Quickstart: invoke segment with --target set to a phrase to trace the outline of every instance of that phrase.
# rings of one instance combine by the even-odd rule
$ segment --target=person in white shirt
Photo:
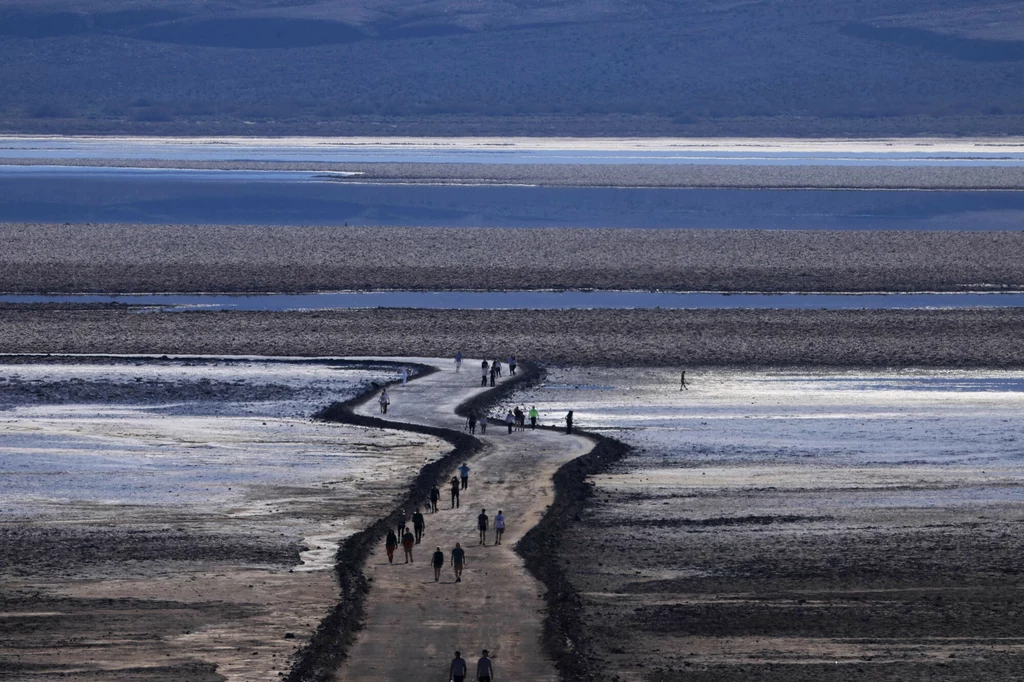
[[[501,543],[503,532],[505,528],[505,518],[501,509],[494,518],[494,525],[496,537],[496,541],[495,544],[500,545]]]

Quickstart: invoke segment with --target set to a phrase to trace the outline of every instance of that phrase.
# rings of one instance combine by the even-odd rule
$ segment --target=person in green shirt
[[[531,424],[531,430],[536,428],[537,421],[539,414],[535,406],[532,406],[528,413]]]

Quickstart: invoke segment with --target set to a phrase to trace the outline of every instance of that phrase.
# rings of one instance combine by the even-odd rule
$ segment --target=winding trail
[[[554,495],[552,476],[561,465],[588,452],[595,445],[590,439],[543,430],[509,434],[504,426],[491,425],[485,435],[477,434],[486,448],[472,459],[468,490],[462,492],[460,509],[450,510],[448,488],[439,484],[442,494],[438,514],[426,514],[426,531],[422,544],[415,546],[413,564],[403,564],[399,548],[394,565],[389,565],[382,543],[371,555],[364,570],[373,585],[367,597],[365,623],[335,679],[354,682],[424,680],[448,680],[448,666],[455,650],[461,650],[473,672],[482,648],[490,649],[497,680],[557,681],[558,677],[553,661],[544,653],[541,638],[545,613],[544,587],[527,572],[520,557],[512,550],[516,542],[539,521]],[[454,412],[458,405],[486,390],[480,387],[479,360],[466,360],[460,373],[455,373],[453,362],[435,359],[399,359],[438,367],[441,371],[388,390],[392,398],[388,420],[462,430],[465,421]],[[508,526],[501,546],[494,546],[494,530],[488,532],[488,545],[479,547],[476,517],[484,507],[491,518],[502,509]],[[450,563],[450,549],[459,541],[466,550],[467,562],[462,582],[456,585]],[[435,583],[429,558],[438,544],[446,554],[446,565],[440,583]],[[375,397],[356,409],[356,413],[380,417]]]

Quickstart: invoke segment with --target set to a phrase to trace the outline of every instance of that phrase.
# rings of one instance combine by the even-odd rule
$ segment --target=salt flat
[[[890,680],[926,675],[931,679],[961,679],[970,672],[1005,678],[1019,669],[1024,643],[1014,599],[1024,547],[1016,530],[1024,497],[1024,453],[1019,436],[1024,377],[1020,371],[696,370],[687,371],[688,391],[681,391],[678,370],[633,368],[573,369],[549,370],[547,383],[513,397],[508,404],[538,405],[544,423],[556,423],[572,408],[579,427],[613,436],[637,447],[635,452],[592,481],[597,485],[584,517],[559,552],[574,585],[584,595],[586,627],[607,675],[628,679],[744,680],[756,675],[789,680],[832,678]],[[636,669],[637,651],[644,651],[644,670]]]

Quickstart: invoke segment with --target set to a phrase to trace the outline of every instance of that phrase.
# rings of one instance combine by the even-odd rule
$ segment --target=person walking
[[[460,500],[460,490],[458,477],[453,476],[450,483],[451,487],[451,508],[458,508]]]
[[[496,385],[497,369],[496,365],[492,363],[489,375],[490,375],[490,386],[493,387]]]
[[[455,582],[460,583],[463,570],[466,563],[466,559],[465,550],[461,548],[461,544],[457,542],[451,553],[451,562],[456,578]]]
[[[461,652],[456,650],[455,656],[450,665],[449,677],[451,682],[464,682],[467,674],[468,674],[468,666],[466,661],[461,656]]]
[[[506,415],[505,420],[508,430],[508,434],[511,434],[513,431],[513,426],[515,421],[515,417],[512,411],[510,409]]]
[[[477,423],[477,416],[475,410],[471,410],[469,414],[467,419],[467,423],[468,429],[471,434],[475,434],[476,427]]]
[[[386,539],[385,546],[389,564],[393,563],[394,552],[399,543],[398,537],[393,530],[389,528]]]
[[[415,538],[413,534],[407,530],[402,537],[402,543],[405,555],[405,563],[413,563],[413,549],[415,542]]]
[[[396,524],[397,537],[402,538],[407,530],[407,525],[408,517],[404,509],[399,509],[399,518]]]
[[[489,365],[487,361],[483,359],[481,366],[482,377],[481,382],[481,387],[487,387],[487,382],[489,370]]]
[[[423,535],[425,530],[425,519],[418,506],[412,517],[413,528],[415,535],[415,540],[416,544],[420,544]]]
[[[461,479],[461,488],[464,490],[468,489],[468,481],[470,469],[465,461],[459,468],[459,472]]]
[[[431,513],[438,513],[438,502],[440,497],[440,493],[436,483],[432,486],[430,493]]]
[[[488,528],[488,524],[489,518],[486,514],[486,510],[483,508],[478,516],[478,529],[480,534],[479,541],[479,545],[486,545],[486,535]]]
[[[481,435],[486,435],[486,429],[488,421],[487,416],[484,414],[479,417],[479,424]]]
[[[500,362],[498,359],[494,359],[492,363],[492,367],[495,371],[498,377],[502,377],[502,367]]]
[[[484,649],[482,652],[482,657],[478,660],[477,667],[477,682],[492,682],[493,674],[493,663],[489,656],[488,650]]]
[[[531,424],[531,429],[535,430],[539,414],[535,406],[532,406],[529,412],[529,417]]]
[[[387,414],[387,410],[389,405],[391,401],[386,388],[382,392],[380,396],[378,401],[380,405],[380,410],[381,414]]]
[[[515,356],[511,355],[508,360],[509,372],[509,376],[515,375],[516,371],[517,363]]]
[[[572,433],[573,416],[573,412],[571,409],[567,414],[565,418],[566,424],[566,433],[567,435]]]
[[[501,509],[494,518],[494,526],[496,539],[495,544],[500,546],[505,526],[505,518]]]
[[[439,582],[440,573],[444,565],[445,557],[443,552],[438,545],[435,552],[433,553],[431,562],[434,569],[435,582]]]
[[[461,350],[456,353],[455,358],[455,369],[456,373],[459,373],[461,368],[463,358]]]
[[[684,390],[688,390],[688,387],[686,383],[685,376],[685,370],[681,371],[681,376],[680,391]]]
[[[408,367],[403,366],[401,370],[401,375],[402,385],[404,388],[407,384],[408,378]]]
[[[520,431],[524,430],[525,426],[525,415],[523,411],[520,406],[516,406],[513,412],[514,416],[516,430]]]

